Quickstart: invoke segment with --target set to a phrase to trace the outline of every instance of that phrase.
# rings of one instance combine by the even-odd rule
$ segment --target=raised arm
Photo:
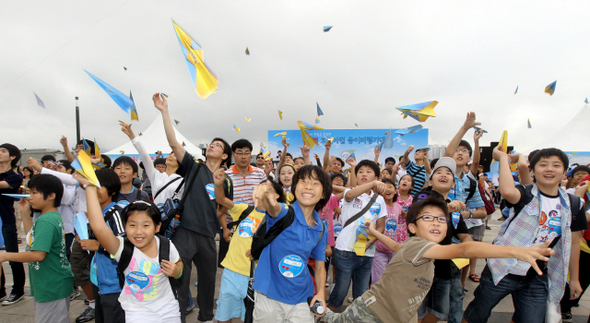
[[[346,163],[350,165],[349,177],[348,178],[347,187],[356,187],[357,185],[357,179],[355,171],[356,165],[356,160],[351,156],[347,158]]]
[[[127,135],[136,149],[139,153],[140,157],[143,162],[145,171],[152,182],[152,185],[154,185],[154,175],[157,171],[153,165],[153,163],[148,153],[138,137],[135,136],[134,132],[131,128],[133,124],[128,124],[120,120],[119,119],[119,124],[121,127],[121,131]],[[153,187],[155,193],[160,187]]]
[[[376,180],[371,182],[360,185],[349,190],[345,194],[345,198],[347,202],[351,201],[369,190],[373,190],[375,194],[380,194],[384,192],[386,188],[386,184],[382,182]]]
[[[155,107],[161,112],[165,131],[168,142],[173,151],[177,158],[179,164],[181,164],[184,158],[186,151],[182,144],[177,141],[171,119],[169,113],[167,100],[161,93],[157,93],[152,96]]]
[[[19,208],[21,212],[21,217],[23,222],[24,230],[25,234],[29,234],[28,233],[31,229],[33,225],[33,221],[32,221],[30,204],[29,204],[28,200],[23,198],[19,202]]]
[[[448,145],[444,155],[444,157],[452,157],[459,145],[462,139],[468,130],[473,127],[481,124],[478,122],[476,122],[476,116],[474,112],[468,112],[464,123]]]
[[[86,191],[87,209],[87,216],[92,230],[99,242],[107,252],[114,255],[120,247],[120,241],[113,233],[105,223],[98,198],[97,187],[92,185],[88,185],[85,190]],[[79,181],[81,186],[89,184],[87,179],[77,173],[73,176]]]
[[[517,170],[520,177],[520,183],[523,185],[529,185],[533,183],[533,180],[531,175],[530,174],[528,166],[527,159],[523,156],[525,155],[518,153],[516,157],[512,157],[516,155],[513,154],[509,155],[511,159],[511,163],[517,162]]]
[[[479,140],[483,134],[483,130],[479,129],[476,129],[474,133],[474,142],[472,162],[470,169],[471,173],[477,176],[478,174],[478,168],[480,160],[480,155],[481,157],[479,146]]]
[[[404,153],[401,160],[400,161],[400,165],[403,162],[406,166],[409,162],[409,156],[410,152],[414,149],[414,145],[410,145]]]
[[[378,160],[379,160],[380,153],[380,149],[378,145],[376,148],[375,146],[374,153],[374,162],[377,164],[379,164]]]
[[[278,164],[276,169],[279,170],[281,167],[285,162],[287,155],[287,150],[288,146],[287,139],[283,137],[282,142],[283,146],[283,150]]]
[[[329,175],[330,173],[330,169],[331,165],[330,160],[330,150],[332,143],[333,142],[329,140],[324,144],[325,148],[325,152],[323,158],[324,169]]]
[[[395,252],[400,248],[402,244],[395,241],[385,235],[380,231],[376,227],[375,223],[369,221],[364,224],[368,228],[364,230],[366,230],[368,234],[374,237],[385,245],[386,247]]]
[[[61,137],[60,142],[64,150],[64,153],[66,158],[69,162],[73,162],[75,159],[75,158],[70,150],[70,149],[68,146],[68,142],[66,137],[64,136]]]
[[[499,184],[500,192],[503,198],[508,202],[512,204],[516,204],[520,200],[521,196],[520,191],[516,187],[512,175],[510,168],[509,161],[510,161],[509,157],[502,149],[500,145],[499,145],[494,148],[493,153],[493,158],[499,161],[500,165],[500,169]]]
[[[218,204],[230,210],[234,207],[234,203],[228,198],[225,195],[223,184],[226,178],[225,170],[222,167],[213,173],[215,188],[215,197],[217,204]]]

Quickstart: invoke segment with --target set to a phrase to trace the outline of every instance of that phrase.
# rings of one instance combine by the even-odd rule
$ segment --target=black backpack
[[[289,210],[285,216],[277,221],[268,231],[266,230],[267,224],[266,224],[268,215],[266,215],[259,225],[256,231],[253,236],[252,244],[251,249],[251,254],[254,259],[258,260],[264,248],[270,244],[278,235],[293,223],[295,217],[295,213],[292,206],[288,206]]]
[[[234,226],[239,226],[239,225],[243,219],[244,220],[254,209],[254,206],[248,205],[248,207],[242,211],[242,212],[238,220],[231,222],[226,224],[227,229],[231,230]]]
[[[133,253],[135,247],[129,240],[125,235],[123,242],[123,248],[119,262],[118,261],[117,271],[121,288],[123,288],[125,283],[125,277],[124,272],[128,267],[130,263]],[[163,235],[157,234],[155,236],[159,237],[160,241],[158,260],[158,265],[163,260],[170,260],[169,258],[171,246],[171,241]],[[169,277],[171,288],[176,299],[178,298],[177,293],[177,280],[172,277]]]

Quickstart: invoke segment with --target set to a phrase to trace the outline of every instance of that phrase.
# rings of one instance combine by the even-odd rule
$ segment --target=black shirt
[[[11,169],[3,173],[0,173],[0,181],[6,181],[11,188],[0,189],[0,217],[4,225],[15,225],[15,215],[14,204],[15,200],[14,198],[2,195],[3,194],[14,194],[18,193],[18,190],[23,181],[23,177],[14,171]]]

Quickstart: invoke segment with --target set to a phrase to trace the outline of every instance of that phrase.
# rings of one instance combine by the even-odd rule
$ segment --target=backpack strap
[[[362,215],[366,213],[375,202],[379,194],[375,193],[373,193],[373,196],[364,208],[359,212],[352,217],[348,219],[342,229],[343,229],[353,222],[360,218]]]
[[[574,212],[578,213],[581,207],[580,202],[580,198],[577,196],[570,193],[568,193],[570,202],[570,208],[572,216],[572,221],[573,223],[573,218]]]
[[[470,181],[469,192],[467,197],[465,201],[466,202],[473,197],[477,189],[477,181],[474,179],[466,175],[464,176],[467,176]]]
[[[167,183],[162,187],[160,188],[154,197],[155,200],[159,194],[163,191],[171,184],[175,182],[181,178],[182,177],[177,177]],[[184,177],[183,180],[179,185],[176,191],[175,192],[176,194],[179,190],[179,189],[184,181]]]
[[[141,192],[142,192],[139,188],[135,188],[137,189],[136,198],[135,200],[137,201],[141,199]]]
[[[159,251],[158,256],[158,260],[160,264],[164,260],[170,261],[170,257],[171,241],[164,236],[160,234],[156,234],[160,241]],[[175,299],[178,299],[178,294],[177,290],[179,286],[178,285],[178,280],[173,277],[168,277],[170,283],[171,289],[174,295]]]
[[[196,166],[197,168],[193,173],[188,182],[187,185],[185,183],[185,188],[183,194],[183,195],[179,204],[179,214],[182,214],[184,208],[184,204],[188,196],[188,192],[189,192],[194,182],[196,177],[200,170],[202,166],[199,162]],[[179,188],[176,190],[179,190],[180,186],[179,184]]]
[[[245,219],[254,209],[254,206],[248,205],[248,207],[247,208],[243,210],[238,220],[231,222],[226,225],[229,230],[231,230],[234,226],[238,226],[241,221]]]
[[[123,288],[125,280],[124,272],[128,267],[130,263],[132,256],[134,248],[133,244],[129,240],[125,235],[123,238],[123,249],[121,253],[121,256],[117,265],[117,270],[119,278],[120,287]]]

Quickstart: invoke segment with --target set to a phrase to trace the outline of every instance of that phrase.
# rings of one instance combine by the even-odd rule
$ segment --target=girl
[[[405,218],[401,216],[402,212],[402,206],[399,204],[394,202],[398,198],[397,189],[394,182],[391,179],[388,178],[380,180],[386,184],[386,189],[382,195],[385,201],[387,212],[384,234],[391,239],[399,243],[403,243],[407,238],[407,228]],[[372,280],[372,284],[376,283],[379,279],[386,265],[390,262],[393,257],[393,251],[388,248],[381,242],[377,240],[376,245],[376,249],[371,274]]]
[[[382,180],[388,178],[386,179],[390,179],[392,176],[392,170],[388,168],[385,168],[381,170],[380,178],[378,179]]]
[[[23,185],[26,189],[28,187],[28,183],[31,178],[32,175],[33,177],[34,171],[29,167],[24,167],[23,170]]]
[[[326,273],[324,263],[328,238],[317,211],[322,209],[329,200],[332,189],[328,175],[318,166],[308,165],[302,167],[296,174],[293,183],[294,201],[291,207],[277,202],[274,190],[269,183],[261,184],[255,192],[256,199],[262,202],[266,210],[267,230],[290,212],[294,212],[294,222],[281,232],[262,252],[254,275],[255,305],[253,316],[254,322],[315,322],[307,301],[312,295],[311,304],[320,301],[325,309],[325,289]],[[309,257],[315,258],[315,280],[317,292],[314,296],[313,283],[307,265]]]
[[[159,172],[153,165],[151,158],[131,128],[132,125],[119,120],[119,124],[121,125],[121,131],[127,135],[139,153],[143,162],[147,175],[151,182],[153,195],[153,201],[159,209],[163,206],[165,201],[175,195],[182,196],[182,189],[176,192],[177,189],[183,182],[181,175],[179,175],[179,165],[173,152],[166,157],[166,172]]]
[[[279,184],[281,185],[286,196],[286,203],[289,204],[294,200],[294,196],[291,190],[291,188],[293,181],[293,177],[296,171],[294,166],[291,164],[283,164],[279,169]]]
[[[159,229],[161,216],[159,211],[153,203],[138,200],[125,207],[122,214],[122,218],[127,237],[134,247],[130,265],[124,270],[125,284],[119,298],[120,305],[125,311],[126,322],[181,322],[179,304],[175,297],[168,277],[181,278],[183,270],[183,265],[177,250],[171,242],[169,259],[173,261],[162,260],[160,264],[157,263],[159,254],[160,238],[155,236]],[[97,188],[89,184],[87,179],[76,173],[74,176],[86,190],[88,217],[91,227],[101,246],[115,258],[116,262],[120,260],[124,244],[124,238],[115,236],[105,223],[99,203]]]
[[[399,188],[397,194],[397,198],[393,201],[400,205],[402,209],[401,218],[405,219],[409,208],[413,202],[413,197],[409,194],[414,185],[414,180],[412,176],[408,174],[404,174],[400,179],[399,184]]]

